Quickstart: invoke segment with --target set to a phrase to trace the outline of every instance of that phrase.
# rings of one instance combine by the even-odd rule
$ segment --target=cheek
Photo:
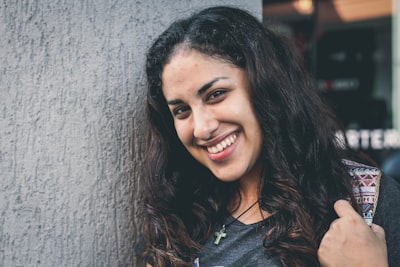
[[[248,124],[251,121],[253,121],[254,113],[251,107],[248,103],[244,102],[245,103],[241,102],[231,106],[229,113],[235,118],[240,118],[244,119]]]
[[[185,123],[179,122],[175,122],[175,129],[178,137],[182,143],[186,146],[190,139],[190,129],[187,124],[186,126]]]

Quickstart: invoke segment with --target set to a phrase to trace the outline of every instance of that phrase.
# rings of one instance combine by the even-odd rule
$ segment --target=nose
[[[198,139],[205,140],[211,139],[219,124],[212,111],[211,111],[206,107],[202,107],[204,108],[200,108],[194,112],[193,110],[193,118],[194,130],[193,128],[194,133],[194,137]]]

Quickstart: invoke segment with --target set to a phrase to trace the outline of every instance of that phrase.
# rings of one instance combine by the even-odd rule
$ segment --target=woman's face
[[[223,181],[232,181],[248,177],[252,178],[260,172],[257,162],[260,154],[262,142],[262,132],[253,110],[249,92],[249,83],[245,71],[223,60],[212,58],[195,50],[181,49],[174,54],[169,62],[165,65],[162,75],[163,92],[174,120],[176,131],[180,140],[192,156],[211,171],[218,178]]]

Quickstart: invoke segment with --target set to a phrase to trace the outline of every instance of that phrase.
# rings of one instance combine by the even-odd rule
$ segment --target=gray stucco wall
[[[141,220],[136,208],[140,200],[141,168],[143,150],[144,54],[151,41],[172,19],[187,14],[194,8],[226,3],[245,7],[261,17],[261,0],[192,1],[144,0],[140,1],[50,0],[5,0],[0,2],[0,266],[139,266],[133,253],[132,248]]]

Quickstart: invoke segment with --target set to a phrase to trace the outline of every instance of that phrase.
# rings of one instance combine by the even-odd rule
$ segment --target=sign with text
[[[373,130],[365,129],[348,129],[345,133],[347,139],[350,146],[355,149],[371,150],[394,149],[400,149],[400,131],[395,129],[371,129]]]

